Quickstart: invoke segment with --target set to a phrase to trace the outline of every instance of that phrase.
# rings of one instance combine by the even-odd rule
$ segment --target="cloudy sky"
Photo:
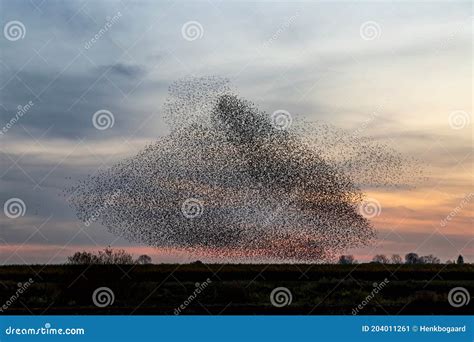
[[[327,122],[344,129],[360,131],[420,160],[428,177],[413,190],[367,189],[367,195],[380,203],[381,213],[372,220],[379,233],[377,244],[366,248],[348,251],[365,261],[375,254],[407,253],[434,254],[445,260],[461,254],[474,263],[473,216],[472,32],[473,14],[471,2],[299,2],[155,1],[53,1],[49,0],[13,1],[0,0],[0,16],[3,33],[0,37],[0,200],[4,209],[0,215],[0,260],[1,264],[22,263],[58,263],[77,250],[95,250],[108,245],[125,248],[135,254],[148,253],[157,262],[189,260],[179,250],[172,254],[130,243],[111,234],[95,223],[87,227],[78,220],[61,195],[65,187],[136,152],[169,131],[163,119],[162,106],[170,84],[181,77],[215,75],[227,77],[240,94],[269,112],[284,108],[296,117]],[[106,109],[113,117],[113,123],[99,129],[94,125],[93,114]],[[5,209],[13,203],[24,203],[22,216]]]

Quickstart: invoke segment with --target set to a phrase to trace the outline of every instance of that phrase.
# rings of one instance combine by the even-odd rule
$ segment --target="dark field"
[[[173,315],[178,307],[187,301],[188,305],[179,314],[311,314],[315,315],[332,314],[352,314],[354,309],[366,299],[365,305],[357,314],[368,315],[402,314],[448,315],[473,314],[474,301],[457,308],[448,303],[448,292],[455,287],[463,287],[474,294],[474,265],[393,265],[371,264],[349,265],[241,265],[198,264],[174,265],[158,265],[118,265],[68,266],[64,265],[50,266],[0,266],[0,306],[10,300],[9,306],[0,310],[0,314],[160,314]],[[292,295],[292,304],[282,307],[274,307],[270,300],[270,294],[275,287],[287,287]],[[93,304],[92,293],[99,287],[109,287],[115,296],[113,304],[102,308]],[[25,284],[30,277],[33,282],[15,301],[11,299],[19,287],[18,283]],[[209,278],[211,282],[194,298],[189,300],[196,288]],[[385,285],[375,294],[374,289],[385,280]]]

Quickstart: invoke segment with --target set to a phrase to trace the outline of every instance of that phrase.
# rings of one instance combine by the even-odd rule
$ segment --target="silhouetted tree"
[[[380,254],[378,254],[373,257],[372,261],[376,263],[386,264],[390,263],[390,261],[386,255]]]
[[[403,260],[399,254],[393,254],[391,257],[391,263],[394,264],[402,264],[403,262]]]
[[[464,264],[464,259],[462,255],[459,255],[456,262],[458,264]]]
[[[339,264],[355,264],[358,262],[355,260],[353,255],[341,255],[338,261]]]
[[[134,264],[133,257],[122,249],[118,250],[113,250],[112,248],[108,247],[103,250],[104,251],[99,251],[99,259],[101,264]]]
[[[420,261],[420,259],[417,253],[409,253],[405,255],[405,263],[408,264],[418,264]]]
[[[95,255],[89,252],[83,251],[81,252],[77,252],[75,253],[71,256],[67,257],[67,263],[70,264],[99,264],[99,258]]]
[[[438,264],[440,263],[440,259],[431,254],[429,255],[420,257],[419,259],[419,263],[424,264]]]
[[[99,251],[98,255],[88,252],[76,252],[74,255],[67,258],[67,263],[72,264],[133,264],[134,262],[133,257],[122,249],[118,250],[114,250],[109,247],[102,250],[104,251]]]
[[[140,255],[137,259],[136,263],[141,265],[145,265],[153,263],[152,262],[152,258],[150,256],[146,255]]]

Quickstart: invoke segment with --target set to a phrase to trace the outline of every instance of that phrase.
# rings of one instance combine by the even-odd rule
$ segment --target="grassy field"
[[[474,313],[474,301],[457,308],[448,303],[448,292],[455,287],[464,287],[472,295],[474,291],[474,265],[391,265],[371,264],[349,265],[244,265],[194,264],[180,265],[164,264],[160,265],[114,265],[70,266],[66,265],[48,266],[37,265],[27,266],[1,266],[0,272],[0,314],[177,314],[238,314],[362,314],[420,314],[433,315],[446,314],[458,315]],[[100,287],[107,287],[113,292],[114,302],[105,307],[97,307],[92,300],[94,291]],[[270,297],[273,290],[278,287],[286,287],[291,293],[291,303],[282,307],[273,306]],[[31,284],[19,295],[17,290],[31,278]],[[205,283],[206,287],[196,294],[196,290]]]

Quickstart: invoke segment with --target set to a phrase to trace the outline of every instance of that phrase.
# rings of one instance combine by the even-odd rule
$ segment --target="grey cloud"
[[[130,64],[122,63],[116,63],[114,64],[100,67],[98,72],[106,72],[114,75],[123,76],[127,78],[134,79],[143,76],[146,72],[145,68],[142,66]]]
[[[49,83],[50,75],[39,71],[33,72],[23,72],[21,76],[25,83],[32,86],[43,85],[42,89],[46,89],[39,98],[35,98],[21,82],[15,81],[10,82],[4,89],[2,94],[5,99],[0,111],[3,122],[2,126],[8,122],[14,115],[18,105],[23,105],[32,100],[34,105],[3,138],[8,139],[13,138],[13,132],[26,138],[30,139],[27,133],[20,128],[21,124],[37,138],[49,129],[46,138],[61,137],[76,140],[83,138],[92,139],[100,139],[114,135],[126,138],[130,136],[152,112],[162,104],[156,103],[151,107],[143,106],[132,99],[125,101],[122,91],[116,87],[128,87],[128,78],[115,77],[113,81],[103,77],[98,80],[99,75],[91,69],[89,72],[81,74],[63,74],[53,82],[47,90],[44,85]],[[115,123],[112,129],[100,132],[92,125],[92,117],[95,112],[102,109],[110,110],[115,115]],[[166,91],[166,86],[164,82],[150,82],[152,89],[158,93]],[[129,69],[123,67],[119,67],[121,75],[126,72],[130,75],[142,72],[134,68]],[[147,80],[143,85],[135,90],[135,95],[149,92]],[[157,127],[158,131],[150,131],[151,127],[146,126],[141,129],[149,130],[150,136],[155,136],[160,132],[164,132],[163,128]]]

